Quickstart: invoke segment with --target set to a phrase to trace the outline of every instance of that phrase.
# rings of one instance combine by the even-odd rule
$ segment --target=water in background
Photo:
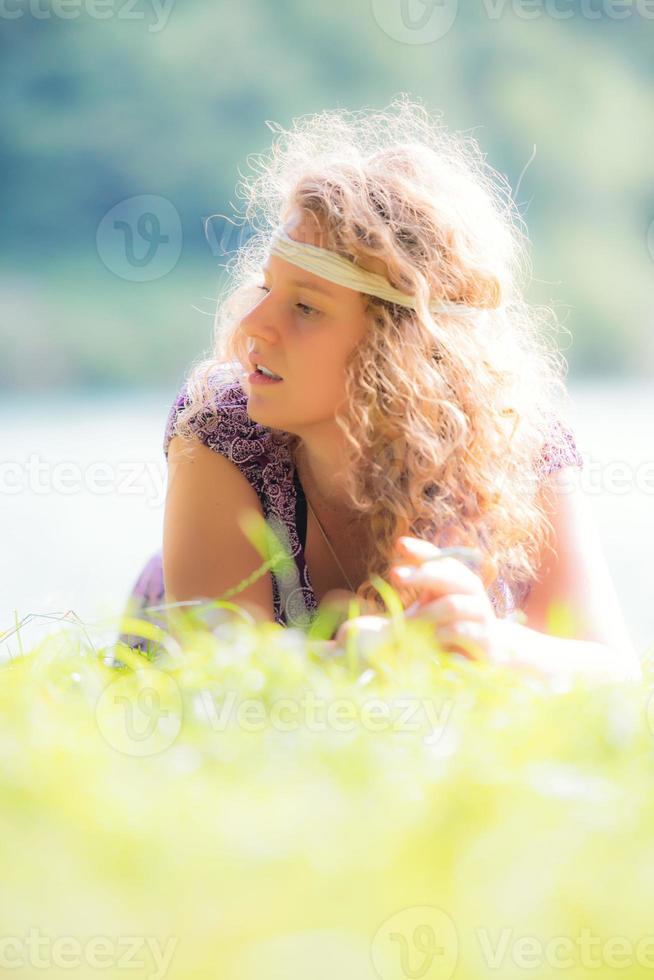
[[[140,395],[45,399],[28,404],[14,400],[0,403],[0,415],[4,446],[0,484],[0,529],[3,559],[0,565],[0,633],[28,614],[60,614],[72,609],[82,620],[95,623],[120,614],[131,585],[149,556],[161,546],[166,467],[162,446],[166,417],[176,392],[166,391]],[[572,422],[586,466],[585,488],[632,636],[639,652],[654,643],[654,595],[650,556],[654,542],[654,396],[651,387],[630,382],[618,384],[569,384],[575,407]],[[32,637],[25,629],[24,643]]]

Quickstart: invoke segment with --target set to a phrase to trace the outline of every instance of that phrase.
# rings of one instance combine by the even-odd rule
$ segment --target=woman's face
[[[294,265],[277,255],[269,255],[262,268],[261,300],[241,319],[241,329],[248,340],[248,348],[257,354],[262,363],[284,380],[276,384],[251,384],[246,378],[242,384],[248,396],[248,413],[252,419],[268,426],[305,436],[311,426],[332,420],[338,407],[345,399],[345,367],[348,357],[363,337],[366,329],[364,312],[367,297],[358,291],[333,283]],[[324,238],[314,223],[310,224],[295,214],[284,226],[288,235],[296,240],[324,247]]]

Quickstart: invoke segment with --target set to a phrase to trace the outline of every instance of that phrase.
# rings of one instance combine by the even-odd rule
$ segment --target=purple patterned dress
[[[194,431],[204,444],[232,461],[256,491],[266,520],[283,542],[294,563],[292,567],[272,573],[274,617],[279,625],[304,627],[310,624],[318,607],[304,555],[307,520],[306,500],[289,450],[274,439],[269,428],[251,419],[247,413],[247,395],[238,381],[230,381],[226,386],[223,379],[212,409],[194,420]],[[164,603],[162,553],[160,549],[151,556],[138,576],[129,594],[125,614],[149,621],[165,628],[165,614],[155,609],[147,609]],[[554,453],[548,445],[544,447],[539,468],[542,477],[566,465],[584,466],[572,432],[564,426],[567,450]],[[508,605],[509,614],[523,604],[530,590],[530,584],[512,585],[498,577],[489,590],[489,597],[496,608],[501,597]],[[184,384],[170,410],[166,424],[163,447],[166,458],[177,412],[188,403],[187,388]],[[139,637],[121,634],[119,639],[131,647],[145,649],[149,644]]]

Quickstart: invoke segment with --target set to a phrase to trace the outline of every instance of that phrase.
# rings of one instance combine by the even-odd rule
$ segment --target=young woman
[[[488,166],[476,142],[450,133],[420,105],[403,95],[381,112],[334,110],[295,120],[293,130],[281,131],[252,178],[244,178],[245,221],[259,230],[238,248],[217,313],[213,351],[192,370],[169,414],[164,443],[169,469],[162,552],[152,556],[131,591],[131,612],[159,603],[221,597],[262,565],[239,520],[248,509],[260,513],[283,538],[294,563],[256,578],[232,600],[285,626],[308,624],[320,603],[357,595],[365,614],[355,625],[374,631],[389,626],[379,594],[369,580],[375,574],[392,582],[415,614],[428,619],[445,648],[472,657],[505,659],[544,673],[560,671],[618,678],[639,677],[639,666],[578,480],[583,462],[566,421],[562,357],[544,341],[543,329],[552,311],[528,305],[523,293],[528,277],[527,243],[508,185]],[[571,626],[567,638],[551,635],[550,610],[564,606]],[[475,549],[477,565],[465,549],[442,558],[440,546]]]

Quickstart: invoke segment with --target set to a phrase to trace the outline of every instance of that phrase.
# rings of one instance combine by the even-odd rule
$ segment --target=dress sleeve
[[[577,466],[583,469],[584,461],[578,449],[574,433],[571,427],[557,418],[551,422],[550,434],[543,445],[535,467],[539,484],[543,482],[550,474],[567,466]],[[509,604],[508,608],[512,614],[518,609],[522,609],[532,589],[533,580],[514,580],[509,573],[505,582],[500,582],[501,588],[506,589],[508,584],[510,589]]]
[[[212,375],[210,382],[212,393],[211,402],[202,406],[201,410],[191,419],[190,428],[193,434],[204,444],[215,451],[228,455],[235,440],[246,438],[248,434],[247,415],[243,415],[243,406],[242,399],[238,399],[233,386],[218,387],[216,377]],[[187,382],[183,383],[169,411],[164,433],[163,450],[167,458],[170,441],[174,434],[176,420],[183,409],[188,407],[190,400]]]
[[[168,414],[165,426],[163,445],[163,452],[167,459],[169,445],[173,435],[173,431],[176,419],[181,409],[186,406],[188,401],[187,396],[187,387],[184,383],[171,407]]]
[[[555,471],[569,465],[577,466],[582,468],[584,464],[583,458],[578,449],[574,433],[570,426],[564,423],[559,418],[552,421],[551,434],[542,447],[540,456],[535,467],[541,479],[545,478]]]
[[[262,472],[267,459],[267,442],[264,428],[250,418],[247,413],[247,397],[238,383],[218,384],[215,378],[210,380],[214,392],[211,404],[204,406],[191,421],[191,431],[207,447],[225,456],[233,462],[260,495],[262,487]],[[181,410],[189,405],[188,387],[184,382],[170,409],[166,423],[163,444],[163,450],[167,459],[169,445],[174,433],[175,422]]]

